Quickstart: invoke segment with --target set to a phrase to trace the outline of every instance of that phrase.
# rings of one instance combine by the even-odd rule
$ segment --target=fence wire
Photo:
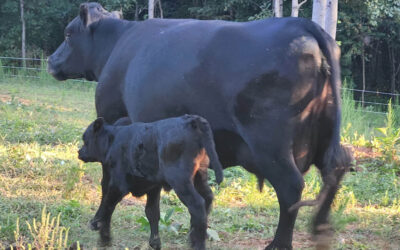
[[[22,74],[30,71],[37,73],[48,71],[44,68],[40,67],[26,67],[20,66],[6,65],[0,64],[0,66],[3,70],[3,75],[10,77],[16,77],[36,79],[42,79],[39,75],[34,75]],[[379,95],[395,97],[399,97],[400,95],[395,93],[384,92],[369,90],[365,90],[350,88],[342,87],[341,90],[343,91],[360,92],[358,93],[373,94],[379,96]],[[16,61],[22,65],[22,61],[31,61],[34,63],[40,63],[42,67],[42,62],[47,62],[47,59],[36,58],[32,58],[10,57],[0,56],[0,62],[7,61]],[[366,106],[378,106],[386,108],[389,104],[380,102],[372,101],[365,101],[363,102],[359,100],[353,100],[358,104]],[[376,114],[381,115],[386,115],[386,112],[375,111],[363,109],[355,109],[352,111],[360,112]],[[78,82],[91,82],[84,80],[76,79],[72,79],[69,81]],[[396,104],[390,104],[395,107],[400,107],[400,105]],[[9,72],[13,70],[15,72]]]
[[[380,95],[384,95],[397,96],[395,97],[400,96],[400,94],[384,92],[377,91],[365,90],[349,88],[344,88],[342,87],[343,90],[348,90],[356,92],[361,92],[373,94]]]
[[[30,61],[47,61],[47,59],[33,58],[28,58],[12,57],[6,57],[0,56],[0,60],[6,59],[9,60],[18,60],[25,61],[23,60]]]

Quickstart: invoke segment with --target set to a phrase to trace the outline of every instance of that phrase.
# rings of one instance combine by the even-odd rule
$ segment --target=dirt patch
[[[30,100],[22,98],[14,97],[14,100],[13,99],[11,95],[7,94],[0,94],[0,101],[6,103],[10,103],[8,102],[15,101],[16,101],[21,104],[25,105],[29,105],[33,102]]]
[[[254,250],[259,249],[264,249],[268,244],[272,242],[273,238],[272,237],[268,239],[263,239],[252,237],[239,236],[233,239],[228,242],[218,243],[220,244],[215,244],[215,248],[228,249],[250,249]],[[316,245],[312,240],[312,235],[307,233],[295,232],[293,236],[293,249],[312,249]],[[226,238],[230,238],[232,236],[228,234],[230,233],[220,232],[220,236],[224,239],[224,234],[226,234]]]
[[[133,196],[129,194],[124,197],[120,203],[120,205],[125,206],[145,205],[146,203],[146,196],[143,196],[139,198]]]
[[[354,156],[357,161],[363,161],[367,159],[374,159],[381,156],[382,154],[378,152],[377,152],[372,148],[368,147],[352,146],[351,147]]]
[[[352,146],[348,146],[352,151],[353,152],[353,156],[356,162],[354,166],[351,169],[351,171],[355,171],[359,172],[363,171],[363,168],[359,167],[361,165],[365,163],[370,163],[378,160],[382,157],[382,153],[376,151],[374,148],[370,147],[353,146],[351,145]]]

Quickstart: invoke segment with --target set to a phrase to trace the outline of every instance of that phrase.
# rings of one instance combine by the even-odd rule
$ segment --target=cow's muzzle
[[[52,58],[52,56],[50,56],[47,60],[47,72],[53,76],[56,79],[60,81],[66,80],[67,79],[66,77],[61,70],[57,67]]]

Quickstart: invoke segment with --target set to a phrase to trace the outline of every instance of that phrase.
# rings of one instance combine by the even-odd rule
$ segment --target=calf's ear
[[[96,119],[93,125],[93,129],[95,133],[100,131],[103,128],[104,124],[104,118],[100,117]]]
[[[87,3],[82,3],[80,6],[80,11],[79,15],[82,22],[85,27],[86,27],[88,23],[89,15],[88,17],[89,8]]]

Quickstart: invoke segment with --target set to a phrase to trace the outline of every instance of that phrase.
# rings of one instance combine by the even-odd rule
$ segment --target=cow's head
[[[104,119],[100,117],[90,124],[84,133],[82,139],[83,137],[84,144],[78,152],[78,158],[85,162],[104,162],[105,159],[113,138],[112,134],[108,132],[105,127],[105,123]]]
[[[67,26],[64,32],[65,40],[48,59],[48,72],[58,80],[64,80],[84,77],[89,80],[96,80],[91,68],[93,58],[91,57],[93,42],[93,33],[99,20],[107,18],[120,18],[120,13],[115,11],[111,12],[106,11],[100,4],[92,2],[90,3],[84,3],[80,5],[79,16],[75,17]]]

